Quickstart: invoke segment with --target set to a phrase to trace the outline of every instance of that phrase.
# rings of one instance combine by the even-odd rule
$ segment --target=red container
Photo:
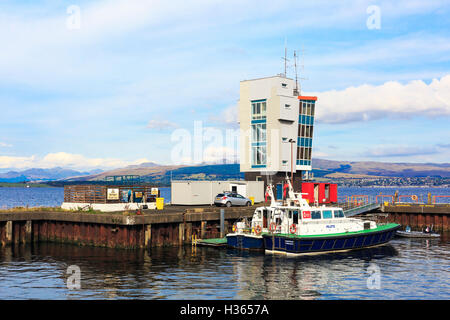
[[[312,204],[317,200],[318,204],[335,203],[337,202],[337,184],[325,183],[306,182],[302,184],[302,193],[307,193],[307,195],[302,195],[302,198],[307,199],[310,204]]]
[[[337,203],[337,184],[330,184],[330,202],[333,203]]]
[[[314,196],[314,183],[309,183],[302,183],[302,193],[307,193],[307,195],[302,195],[302,198],[308,200],[308,203],[313,204],[315,199]]]

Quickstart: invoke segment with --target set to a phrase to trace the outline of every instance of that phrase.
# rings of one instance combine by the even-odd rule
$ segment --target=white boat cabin
[[[315,207],[303,208],[287,206],[281,206],[279,207],[260,207],[256,209],[252,219],[251,227],[253,232],[257,233],[262,232],[266,232],[301,235],[314,235],[352,232],[376,228],[376,222],[364,221],[354,218],[347,218],[341,208],[331,207]]]
[[[254,235],[259,235],[264,232],[283,234],[302,235],[322,235],[360,231],[370,229],[375,229],[377,226],[375,222],[346,217],[342,209],[337,207],[315,206],[310,206],[306,200],[302,198],[302,194],[294,192],[290,181],[287,177],[286,182],[288,185],[288,196],[286,200],[282,202],[277,202],[273,194],[273,186],[268,185],[266,195],[271,198],[271,202],[270,206],[257,208],[250,223],[243,221],[237,223],[234,232],[241,233],[250,233]]]

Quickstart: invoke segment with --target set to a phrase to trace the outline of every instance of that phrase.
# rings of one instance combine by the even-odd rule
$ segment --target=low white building
[[[254,197],[254,202],[256,203],[264,201],[264,181],[242,181],[238,180],[222,181],[205,181],[183,180],[171,181],[171,205],[213,205],[216,195],[225,191],[235,192],[247,198]]]

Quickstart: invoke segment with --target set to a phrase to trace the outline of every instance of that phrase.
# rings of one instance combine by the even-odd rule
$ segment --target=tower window
[[[266,101],[264,100],[259,100],[257,101],[252,101],[252,120],[261,120],[266,119]]]

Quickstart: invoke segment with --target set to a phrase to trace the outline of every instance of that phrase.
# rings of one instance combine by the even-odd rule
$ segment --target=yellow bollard
[[[254,197],[249,197],[249,198],[251,201],[252,207],[254,204]]]
[[[156,209],[159,210],[163,210],[164,206],[164,198],[156,198]]]

